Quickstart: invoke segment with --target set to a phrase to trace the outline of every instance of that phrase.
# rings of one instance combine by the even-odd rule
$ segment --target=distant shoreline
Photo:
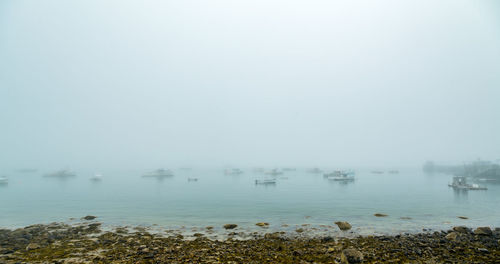
[[[0,263],[15,263],[25,261],[31,263],[57,262],[64,263],[108,263],[114,261],[122,263],[183,263],[188,261],[199,263],[334,263],[349,260],[353,263],[362,258],[363,262],[421,262],[432,261],[437,262],[452,261],[460,263],[500,263],[500,228],[483,227],[472,229],[465,227],[455,227],[451,230],[398,235],[360,236],[347,237],[326,235],[314,237],[303,236],[299,233],[294,236],[287,235],[286,232],[254,233],[247,239],[241,239],[238,229],[227,229],[228,237],[221,240],[213,240],[200,233],[196,233],[189,237],[174,233],[155,234],[139,227],[133,228],[118,227],[113,231],[103,231],[100,224],[92,219],[74,225],[59,223],[34,225],[12,230],[0,229]]]

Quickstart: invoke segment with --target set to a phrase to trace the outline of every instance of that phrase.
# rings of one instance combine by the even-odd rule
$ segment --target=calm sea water
[[[454,225],[483,226],[500,226],[500,185],[487,185],[488,191],[456,192],[447,186],[452,176],[444,175],[427,175],[419,170],[401,170],[399,174],[372,174],[367,170],[356,170],[356,182],[345,184],[324,179],[321,174],[311,174],[301,170],[285,173],[274,186],[255,185],[254,181],[266,177],[247,169],[244,174],[237,176],[225,176],[222,169],[193,169],[188,171],[176,170],[174,177],[162,180],[141,177],[142,171],[101,171],[104,179],[100,182],[93,182],[89,179],[95,172],[77,170],[77,176],[69,179],[46,178],[41,176],[44,172],[32,173],[6,173],[10,179],[8,185],[0,185],[0,227],[12,228],[37,223],[46,223],[56,221],[66,221],[70,218],[79,218],[89,214],[98,216],[100,221],[109,226],[120,225],[153,225],[163,228],[219,226],[228,223],[235,223],[244,228],[251,230],[256,222],[269,222],[272,229],[286,229],[285,224],[292,230],[298,225],[307,224],[313,226],[332,225],[334,221],[349,221],[358,233],[391,233],[419,231],[423,228],[446,229]],[[390,216],[383,218],[373,217],[373,213],[384,213]],[[188,182],[187,177],[198,177],[198,182]],[[469,220],[461,220],[456,216],[468,216]],[[412,217],[409,221],[399,217]]]

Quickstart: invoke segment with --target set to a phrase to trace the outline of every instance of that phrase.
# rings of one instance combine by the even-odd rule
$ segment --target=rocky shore
[[[155,234],[139,228],[132,230],[125,228],[118,228],[112,231],[102,231],[100,223],[93,221],[85,221],[75,225],[56,223],[45,225],[34,225],[13,230],[0,229],[0,263],[500,263],[500,228],[479,227],[474,230],[463,226],[455,227],[451,230],[389,236],[323,237],[291,236],[283,232],[267,233],[252,233],[250,239],[238,239],[239,233],[234,231],[235,226],[227,226],[228,238],[223,240],[212,240],[200,233],[194,234],[195,239],[186,239],[181,235]],[[341,223],[343,228],[347,228],[346,223]],[[263,222],[258,226],[267,226]]]

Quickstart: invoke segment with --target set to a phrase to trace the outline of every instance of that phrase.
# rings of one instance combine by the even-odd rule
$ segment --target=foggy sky
[[[476,158],[500,159],[500,3],[493,1],[234,1],[33,1],[0,1],[0,167],[76,168],[131,167],[163,167],[189,165],[280,166],[418,166],[429,159],[439,162],[461,162]]]

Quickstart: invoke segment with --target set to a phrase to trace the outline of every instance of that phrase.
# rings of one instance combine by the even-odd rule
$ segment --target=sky
[[[144,168],[194,166],[420,166],[427,160],[445,163],[459,163],[479,158],[489,160],[500,159],[500,5],[498,1],[427,0],[419,1],[282,1],[270,0],[237,1],[231,0],[197,1],[64,1],[0,1],[0,168]]]

